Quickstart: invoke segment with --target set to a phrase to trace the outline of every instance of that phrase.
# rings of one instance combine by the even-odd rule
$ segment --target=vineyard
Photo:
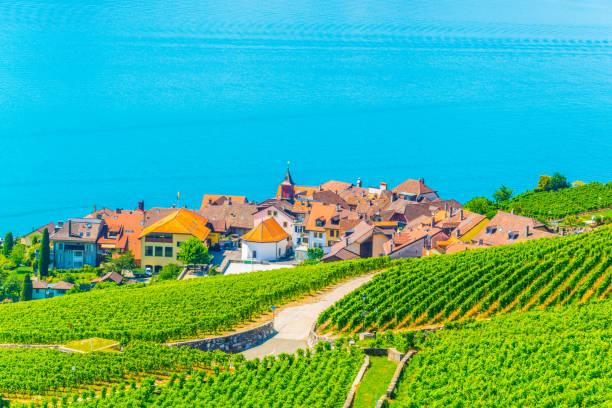
[[[16,396],[48,394],[53,395],[77,393],[84,387],[103,386],[109,383],[121,383],[127,381],[133,381],[146,374],[157,374],[180,370],[190,370],[195,367],[202,368],[228,365],[230,358],[240,362],[240,357],[218,352],[207,353],[188,348],[175,348],[138,342],[129,345],[120,353],[95,352],[87,354],[75,353],[66,353],[51,349],[0,349],[0,394]]]
[[[595,182],[581,186],[570,188],[561,189],[557,191],[531,192],[527,192],[519,195],[507,202],[501,205],[502,209],[509,211],[514,209],[516,213],[544,221],[563,218],[569,215],[574,215],[594,210],[612,207],[612,182],[605,184]]]
[[[439,407],[609,407],[612,400],[612,351],[609,346],[612,335],[612,301],[606,300],[578,306],[497,316],[490,321],[467,323],[462,327],[438,332],[428,338],[421,352],[415,355],[405,370],[394,401],[389,405],[393,408]]]
[[[351,384],[364,360],[364,356],[358,349],[352,348],[349,353],[345,350],[322,350],[312,355],[310,351],[299,350],[297,355],[282,354],[277,358],[269,356],[259,360],[235,362],[231,369],[199,370],[172,374],[167,382],[161,386],[155,386],[155,380],[151,377],[146,379],[138,386],[121,387],[99,393],[85,392],[65,400],[75,407],[136,407],[145,406],[168,407],[239,407],[266,408],[299,407],[329,408],[342,407]],[[44,400],[39,404],[33,406],[44,406],[49,402]]]
[[[389,263],[388,258],[372,258],[354,261],[257,272],[245,274],[168,282],[147,287],[110,289],[48,299],[17,303],[0,306],[0,343],[43,344],[60,344],[66,341],[94,337],[127,341],[132,339],[159,342],[208,335],[231,329],[249,319],[269,310],[271,305],[284,303],[335,283],[343,279],[385,267]]]
[[[438,324],[470,317],[484,318],[500,313],[579,303],[598,298],[606,298],[612,290],[612,228],[606,227],[581,235],[534,240],[523,243],[480,250],[465,251],[457,254],[408,260],[378,275],[371,281],[341,300],[321,314],[318,321],[319,331],[324,332],[351,333],[364,330],[404,329]]]

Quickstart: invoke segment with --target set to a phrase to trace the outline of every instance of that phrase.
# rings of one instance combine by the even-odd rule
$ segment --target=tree
[[[9,275],[4,282],[4,287],[5,297],[13,299],[18,298],[21,291],[21,283],[16,275]]]
[[[106,264],[105,269],[116,272],[120,272],[124,270],[133,270],[136,266],[135,262],[135,258],[130,249],[123,254],[118,257],[113,259],[108,263]]]
[[[561,175],[559,172],[555,172],[552,177],[549,184],[550,188],[550,190],[555,191],[565,188],[569,188],[570,186],[565,176]]]
[[[324,255],[324,252],[322,248],[309,248],[307,251],[307,256],[309,261],[317,261],[321,259]]]
[[[202,241],[194,237],[190,237],[187,241],[181,243],[180,249],[177,255],[177,259],[181,261],[186,265],[205,264],[209,263],[211,258],[208,252],[208,248],[204,245]]]
[[[30,276],[30,274],[26,274],[23,281],[22,290],[21,294],[22,300],[27,301],[32,299],[32,282]]]
[[[18,245],[14,245],[12,249],[10,254],[9,259],[13,262],[18,266],[24,264],[26,259],[26,249],[25,245],[21,244],[16,244]]]
[[[552,178],[550,176],[546,175],[540,175],[539,181],[538,182],[538,186],[535,190],[536,192],[539,191],[548,191],[550,188],[550,182]]]
[[[464,204],[464,208],[469,211],[477,213],[489,217],[490,213],[494,215],[497,210],[496,204],[492,201],[484,197],[476,197]]]
[[[168,264],[163,267],[160,272],[158,278],[161,280],[167,280],[176,278],[179,275],[181,267],[179,265],[175,264]]]
[[[14,241],[13,237],[12,232],[7,232],[5,236],[3,247],[3,255],[8,258],[12,250]]]
[[[46,227],[43,232],[40,249],[39,264],[39,274],[41,278],[48,276],[49,259],[50,255],[49,242],[49,233]]]
[[[512,197],[513,191],[514,190],[510,189],[504,185],[503,185],[494,193],[493,197],[496,202],[499,203],[507,201]]]

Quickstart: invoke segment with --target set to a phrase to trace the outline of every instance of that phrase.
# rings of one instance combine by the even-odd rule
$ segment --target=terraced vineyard
[[[220,352],[211,352],[207,353],[187,348],[176,348],[139,342],[135,342],[127,346],[121,353],[95,352],[87,354],[75,353],[66,353],[51,349],[0,349],[0,395],[15,397],[26,397],[30,395],[71,396],[75,393],[80,396],[83,390],[88,395],[101,389],[111,383],[131,382],[149,374],[157,375],[180,370],[190,370],[194,368],[209,368],[215,365],[224,366],[232,360],[238,362],[243,360],[241,355],[234,356]]]
[[[612,301],[604,300],[578,306],[496,316],[492,321],[480,321],[450,330],[446,329],[429,336],[419,353],[415,355],[405,369],[394,400],[390,404],[391,408],[442,407],[471,407],[475,408],[498,407],[609,407],[612,400],[612,351],[609,344],[612,334]]]
[[[540,307],[582,303],[592,299],[606,298],[612,290],[612,228],[606,227],[590,233],[573,236],[534,240],[514,245],[469,251],[446,256],[437,256],[407,261],[378,275],[371,281],[335,304],[320,315],[318,322],[320,331],[345,333],[371,329],[398,329],[432,325],[472,317],[482,318],[502,313],[518,310],[523,311]]]
[[[531,192],[526,192],[515,197],[506,203],[502,204],[502,209],[509,211],[513,209],[519,214],[545,221],[552,218],[557,219],[576,214],[599,209],[612,207],[612,182],[604,184],[594,182],[586,185],[570,188],[561,189],[557,191]]]
[[[364,353],[354,348],[349,352],[340,349],[335,351],[322,350],[313,355],[308,350],[305,354],[301,349],[297,356],[284,354],[277,358],[270,356],[260,360],[248,361],[237,365],[232,369],[184,372],[172,375],[165,385],[155,386],[154,378],[145,379],[138,387],[116,389],[102,394],[82,393],[80,398],[70,397],[71,407],[111,407],[115,408],[151,406],[160,407],[210,407],[221,408],[242,407],[265,408],[300,407],[329,408],[342,407],[352,383],[364,360]],[[33,406],[46,406],[44,402]]]
[[[213,334],[230,329],[247,320],[269,310],[271,305],[287,302],[347,278],[382,268],[389,264],[388,258],[373,258],[347,262],[256,272],[245,274],[170,282],[141,288],[126,287],[71,295],[48,299],[0,305],[0,343],[43,344],[61,344],[66,341],[97,337],[108,339],[128,341],[134,339],[159,342]]]

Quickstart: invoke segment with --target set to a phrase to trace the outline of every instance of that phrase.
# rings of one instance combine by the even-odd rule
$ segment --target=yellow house
[[[139,237],[141,244],[141,265],[146,268],[149,267],[155,272],[159,272],[163,266],[173,263],[178,264],[183,264],[177,258],[177,256],[181,243],[192,237],[196,237],[209,246],[208,240],[211,230],[206,226],[208,220],[195,212],[182,208],[156,222],[143,230]]]

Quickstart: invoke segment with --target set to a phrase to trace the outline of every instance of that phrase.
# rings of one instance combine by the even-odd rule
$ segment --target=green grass
[[[72,349],[81,351],[85,352],[96,351],[102,349],[104,349],[100,351],[116,352],[117,350],[110,346],[118,344],[118,342],[114,340],[111,340],[94,337],[95,338],[80,340],[72,341],[66,344],[65,347]]]
[[[371,408],[375,407],[377,401],[386,391],[393,375],[397,367],[397,363],[388,360],[386,356],[380,357],[370,357],[371,364],[358,388],[354,403],[352,408]]]
[[[605,210],[600,211],[593,213],[584,215],[579,217],[580,220],[584,221],[591,220],[593,216],[597,217],[598,216],[603,217],[605,216],[612,217],[612,209],[607,209]]]

